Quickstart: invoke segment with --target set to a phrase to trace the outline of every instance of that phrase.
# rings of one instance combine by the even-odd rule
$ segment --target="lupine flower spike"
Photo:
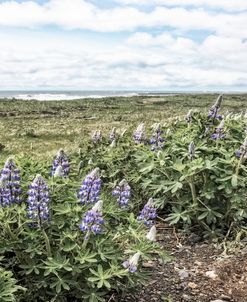
[[[103,201],[99,200],[93,207],[92,209],[86,212],[79,227],[81,231],[86,233],[86,238],[87,240],[91,232],[92,233],[95,235],[98,234],[102,232],[102,227],[104,223],[104,220],[102,214]]]
[[[131,257],[127,260],[122,263],[124,264],[122,264],[124,268],[128,269],[129,272],[133,273],[137,271],[138,264],[140,257],[140,252],[135,253],[132,257]]]
[[[156,209],[154,205],[153,200],[154,199],[150,198],[144,207],[140,212],[137,218],[137,220],[141,221],[142,222],[147,226],[149,227],[153,225],[154,224],[154,220],[157,216]]]
[[[109,135],[109,140],[111,144],[112,142],[117,140],[117,135],[115,126],[111,131]]]
[[[67,177],[69,173],[70,169],[69,161],[67,156],[63,150],[61,149],[60,149],[55,158],[53,162],[52,171],[52,176],[57,177]]]
[[[79,199],[82,204],[96,203],[99,199],[100,191],[101,187],[100,170],[99,168],[95,168],[94,170],[87,175],[83,181],[78,195]]]
[[[242,156],[243,159],[246,159],[247,157],[247,135],[246,137],[242,145],[241,145],[239,150],[237,150],[235,154],[236,154],[236,156],[240,158]]]
[[[224,96],[220,95],[213,106],[210,109],[208,115],[208,117],[214,119],[212,120],[217,119],[221,120],[222,118],[222,116],[220,115],[218,115],[223,98],[223,97]]]
[[[124,178],[114,190],[112,193],[112,195],[117,197],[117,201],[122,208],[127,207],[130,197],[131,193],[130,192],[130,187],[125,179]]]
[[[94,144],[95,144],[99,143],[102,139],[102,137],[101,130],[96,130],[96,132],[95,130],[91,136],[91,139]]]
[[[190,109],[187,114],[185,118],[185,119],[188,124],[192,122],[192,109]]]
[[[215,133],[212,134],[211,137],[213,140],[223,139],[225,138],[224,129],[224,120],[222,120],[217,128],[216,127]]]
[[[142,143],[144,143],[146,140],[145,126],[142,122],[141,124],[139,124],[135,131],[134,130],[133,137],[134,141],[139,144]]]
[[[157,123],[152,126],[153,130],[152,136],[150,140],[150,143],[152,146],[151,150],[154,151],[161,149],[164,147],[164,138],[162,138],[163,130],[162,132],[160,123]]]
[[[8,206],[14,203],[20,204],[22,200],[21,199],[20,195],[22,191],[20,185],[20,172],[13,160],[12,158],[9,158],[6,162],[3,169],[1,170],[0,181],[0,206],[4,206],[2,207]]]
[[[29,188],[28,195],[27,204],[28,202],[27,212],[27,216],[35,222],[37,222],[40,227],[42,223],[43,222],[48,220],[50,215],[49,212],[49,190],[47,185],[45,181],[41,175],[37,175],[32,183]]]
[[[188,156],[190,160],[193,160],[195,156],[195,145],[193,141],[189,144],[188,152]]]
[[[156,242],[156,236],[157,232],[156,227],[154,224],[149,231],[146,236],[147,239],[154,242],[155,240]]]

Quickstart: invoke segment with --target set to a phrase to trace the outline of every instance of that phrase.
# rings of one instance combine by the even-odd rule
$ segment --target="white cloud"
[[[190,9],[175,7],[170,8],[158,6],[153,8],[151,12],[145,12],[138,8],[128,6],[118,7],[107,9],[100,9],[94,5],[84,0],[50,0],[41,6],[33,1],[28,1],[20,3],[13,1],[6,1],[0,4],[0,26],[31,27],[38,27],[50,25],[55,25],[67,29],[86,29],[101,32],[108,32],[131,31],[141,28],[152,28],[166,26],[185,31],[194,30],[207,30],[226,35],[233,35],[243,37],[247,37],[247,12],[232,14],[221,12],[211,12],[201,9]]]
[[[238,87],[246,87],[247,77],[246,71],[247,67],[245,56],[247,49],[247,43],[243,43],[240,39],[213,35],[204,40],[201,44],[183,37],[174,37],[166,33],[158,35],[153,35],[146,33],[135,33],[121,44],[113,42],[110,47],[106,47],[104,42],[91,42],[83,38],[79,39],[71,36],[59,37],[52,33],[48,34],[35,32],[29,35],[21,35],[17,33],[7,34],[0,34],[0,39],[2,43],[0,50],[1,63],[0,68],[0,89],[6,89],[15,88],[19,89],[46,88],[102,89],[169,89],[173,88],[184,89],[216,89],[220,87],[229,90]]]
[[[200,0],[196,1],[190,0],[185,2],[195,5],[194,9],[186,7],[173,7],[185,1],[173,0],[166,0],[148,1],[161,5],[142,11],[142,7],[129,5],[106,9],[102,9],[84,0],[50,0],[41,5],[34,1],[26,1],[19,3],[15,1],[7,1],[0,3],[0,39],[1,43],[0,52],[1,63],[0,68],[0,89],[63,88],[86,89],[195,89],[193,90],[223,88],[228,90],[241,87],[246,88],[247,78],[247,63],[246,59],[247,43],[245,39],[247,35],[247,12],[230,13],[209,11],[198,7],[207,1]],[[196,30],[199,36],[202,29],[211,33],[202,40],[187,38],[192,35],[186,32]],[[239,1],[240,6],[245,3],[241,0],[232,1],[224,0],[224,10]],[[213,1],[209,0],[207,6],[215,7],[223,1],[217,0]],[[88,29],[99,33],[86,33],[82,30],[74,31],[72,29]],[[49,31],[48,25],[54,25],[58,27],[55,31]],[[132,31],[118,36],[119,31]],[[165,30],[166,26],[174,30]]]
[[[198,7],[203,7],[215,9],[221,9],[235,12],[240,11],[247,10],[247,1],[245,0],[114,0],[117,2],[126,5],[143,5],[154,6],[159,5],[170,6],[174,6],[191,7],[189,6]]]

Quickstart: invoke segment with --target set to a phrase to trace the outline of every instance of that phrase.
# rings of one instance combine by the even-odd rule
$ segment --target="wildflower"
[[[91,136],[91,139],[94,144],[96,144],[102,140],[102,135],[101,130],[96,130],[96,132],[95,130]]]
[[[156,234],[157,232],[156,227],[154,224],[149,231],[146,236],[147,239],[151,241],[156,241]]]
[[[151,226],[154,222],[153,220],[157,217],[156,209],[154,205],[153,200],[154,199],[150,198],[144,207],[140,212],[137,218],[137,220],[141,221],[142,222],[147,226]]]
[[[78,195],[79,199],[82,204],[95,203],[99,200],[99,196],[101,187],[100,170],[99,168],[96,168],[88,174],[83,181]]]
[[[117,140],[117,136],[116,129],[115,126],[111,131],[109,135],[109,140],[112,144],[112,142]]]
[[[240,158],[242,156],[243,159],[246,159],[247,157],[247,135],[243,143],[240,147],[240,149],[236,151],[235,155]]]
[[[60,149],[55,158],[53,162],[52,170],[51,175],[57,177],[67,177],[69,173],[70,169],[69,161],[67,156],[63,150],[61,149]]]
[[[213,106],[210,109],[208,115],[209,118],[216,119],[214,118],[221,120],[222,118],[222,116],[220,115],[218,115],[223,98],[223,97],[224,96],[220,95]]]
[[[137,271],[138,264],[140,256],[140,252],[135,253],[132,257],[131,257],[127,260],[122,263],[124,264],[122,264],[124,268],[128,269],[129,272],[133,273]]]
[[[116,147],[116,140],[113,140],[110,145],[109,147],[112,148]]]
[[[81,223],[79,227],[82,232],[86,232],[87,233],[86,237],[88,237],[91,232],[95,235],[101,233],[102,231],[102,225],[104,224],[104,220],[102,214],[103,201],[99,200],[94,206],[91,210],[87,211],[83,218]]]
[[[21,199],[20,195],[22,191],[20,185],[20,172],[13,160],[12,158],[9,158],[6,162],[3,169],[2,168],[0,179],[0,205],[4,207],[10,205],[14,203],[20,204],[22,200]]]
[[[162,149],[164,146],[164,137],[163,139],[161,135],[163,132],[161,129],[161,125],[159,123],[152,125],[153,131],[153,132],[152,136],[150,140],[150,144],[152,144],[152,146],[151,150],[154,151],[160,149]]]
[[[191,123],[192,121],[192,109],[190,109],[187,114],[185,118],[185,119],[187,123]]]
[[[41,175],[37,175],[33,181],[29,188],[28,195],[27,204],[28,202],[27,212],[27,216],[31,219],[38,222],[39,226],[44,221],[48,220],[50,215],[49,212],[49,190],[47,185],[45,181]]]
[[[188,156],[190,160],[193,160],[195,155],[195,145],[193,141],[189,144],[188,152]]]
[[[119,203],[120,207],[126,207],[128,204],[130,197],[131,193],[130,192],[130,187],[125,179],[124,178],[114,190],[112,193],[112,195],[117,197],[117,202]]]
[[[136,129],[133,134],[133,138],[135,142],[140,144],[141,143],[145,142],[146,141],[145,126],[142,122],[141,125],[140,123]]]
[[[224,121],[223,119],[217,128],[216,127],[215,133],[212,134],[211,137],[213,140],[221,139],[225,138],[224,129]]]

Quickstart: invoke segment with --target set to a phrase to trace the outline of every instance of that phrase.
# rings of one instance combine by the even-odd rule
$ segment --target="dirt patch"
[[[127,302],[134,301],[142,302],[146,301],[155,302],[184,302],[188,301],[193,302],[247,302],[247,249],[244,248],[236,254],[223,257],[223,250],[217,245],[211,242],[197,242],[201,239],[195,235],[188,238],[184,238],[165,226],[159,225],[159,242],[163,245],[165,249],[171,252],[174,259],[169,263],[162,265],[158,259],[152,263],[144,264],[151,273],[151,277],[149,283],[144,287],[140,287],[137,292],[128,295],[122,298],[112,295],[109,301]]]

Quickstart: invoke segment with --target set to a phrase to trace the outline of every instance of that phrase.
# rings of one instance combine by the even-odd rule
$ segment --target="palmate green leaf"
[[[238,175],[234,174],[233,173],[231,180],[232,187],[235,187],[233,188],[237,187],[238,183]]]
[[[141,169],[140,170],[139,172],[145,175],[146,174],[150,173],[153,169],[154,171],[155,166],[154,162],[153,162],[149,163],[149,164],[145,166]]]
[[[75,260],[79,262],[80,264],[91,263],[96,263],[98,261],[97,258],[97,253],[93,252],[91,252],[88,250],[84,250],[82,251],[78,251],[78,256],[75,257]]]
[[[182,163],[182,160],[176,160],[176,161],[173,165],[173,169],[177,171],[182,172],[186,167],[186,165]]]

